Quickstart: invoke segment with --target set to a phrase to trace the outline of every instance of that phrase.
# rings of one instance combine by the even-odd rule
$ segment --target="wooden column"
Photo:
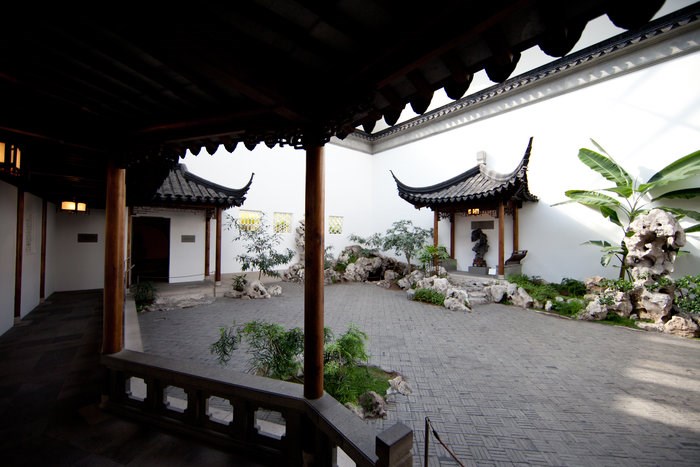
[[[47,231],[47,202],[44,198],[42,201],[42,213],[41,236],[40,270],[40,302],[45,301],[46,265],[46,253]]]
[[[215,280],[216,284],[220,284],[221,280],[221,253],[222,231],[222,209],[217,207],[216,210],[216,220],[215,261]]]
[[[439,222],[439,213],[436,209],[434,212],[434,218],[433,237],[433,241],[434,247],[438,247]]]
[[[504,204],[501,200],[498,207],[498,273],[499,277],[504,276],[504,263],[505,259],[504,244],[504,221],[505,213]]]
[[[125,277],[124,273],[125,257],[125,225],[126,201],[125,169],[116,167],[111,162],[107,169],[106,192],[105,249],[105,253],[103,321],[103,333],[102,354],[109,354],[121,351],[123,347],[124,324],[123,320],[124,312],[124,291]]]
[[[205,242],[204,265],[204,272],[205,278],[210,277],[210,239],[211,234],[210,221],[210,210],[206,209],[205,212]]]
[[[518,210],[517,203],[513,202],[512,203],[513,229],[513,251],[519,251],[519,223]]]
[[[455,257],[455,252],[456,248],[455,241],[455,227],[456,217],[454,212],[450,214],[450,258],[454,259]]]
[[[304,291],[304,396],[308,399],[317,399],[323,395],[324,280],[324,221],[325,199],[324,162],[324,148],[320,146],[306,147],[305,218],[305,268]]]
[[[15,280],[14,303],[14,315],[15,319],[19,319],[21,315],[21,303],[22,281],[23,250],[24,242],[23,236],[24,218],[24,191],[18,187],[17,194],[16,227],[16,245],[15,268]]]
[[[133,211],[132,206],[128,207],[127,220],[127,229],[126,252],[126,287],[129,288],[132,283],[132,235],[133,227],[132,223]]]

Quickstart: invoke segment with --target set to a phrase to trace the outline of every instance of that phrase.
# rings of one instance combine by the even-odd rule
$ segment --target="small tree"
[[[283,253],[276,250],[282,241],[281,234],[269,230],[263,214],[258,225],[243,224],[237,219],[229,215],[226,226],[237,230],[238,234],[233,241],[242,241],[245,253],[236,256],[237,260],[241,262],[243,271],[254,270],[259,270],[258,280],[263,274],[273,277],[279,277],[279,273],[273,268],[288,263],[294,256],[295,252],[287,247]]]
[[[659,171],[643,184],[632,178],[626,170],[616,163],[610,155],[595,141],[591,140],[600,152],[585,148],[580,148],[578,156],[583,163],[616,186],[599,190],[569,190],[564,193],[570,200],[555,205],[576,202],[600,212],[602,216],[621,228],[623,237],[634,235],[629,226],[639,216],[648,212],[650,203],[663,199],[690,199],[700,195],[700,188],[696,187],[672,191],[665,191],[666,185],[687,180],[700,173],[700,150],[678,159]],[[625,261],[628,252],[623,239],[615,246],[604,240],[591,240],[585,243],[602,247],[603,255],[600,263],[606,267],[614,257],[620,262],[620,278],[624,278],[627,267]],[[656,207],[669,212],[679,219],[686,216],[695,220],[700,220],[700,212],[660,206]],[[685,233],[700,232],[700,223],[686,229]],[[651,195],[656,191],[656,196]]]
[[[376,233],[367,238],[360,237],[354,234],[350,236],[350,241],[355,241],[362,245],[366,245],[375,248],[381,249],[385,251],[394,250],[395,255],[405,255],[408,266],[408,271],[410,274],[412,267],[411,259],[418,255],[428,239],[432,236],[432,230],[414,226],[410,220],[402,220],[394,222],[384,235]]]

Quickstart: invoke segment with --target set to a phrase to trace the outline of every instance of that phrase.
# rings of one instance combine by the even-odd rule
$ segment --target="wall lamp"
[[[73,201],[61,201],[60,210],[64,212],[81,213],[87,212],[87,207],[86,203]]]
[[[21,161],[21,149],[16,145],[8,143],[0,142],[0,172],[16,176],[20,175]]]

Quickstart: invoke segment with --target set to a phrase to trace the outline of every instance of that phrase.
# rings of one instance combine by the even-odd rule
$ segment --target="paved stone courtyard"
[[[414,429],[414,465],[422,465],[425,438],[424,423],[427,415],[443,441],[448,444],[465,465],[652,466],[700,466],[700,341],[559,318],[530,310],[495,304],[479,305],[469,314],[406,300],[404,292],[382,289],[370,284],[347,283],[325,287],[325,323],[339,335],[353,322],[369,335],[370,363],[402,373],[414,391],[390,404],[387,419],[368,421],[380,430],[400,421]],[[219,298],[213,304],[183,309],[143,313],[139,318],[144,351],[177,358],[192,359],[211,365],[218,365],[207,348],[218,338],[218,327],[260,319],[277,322],[288,327],[303,326],[303,292],[299,284],[281,283],[284,294],[268,300],[246,300]],[[431,435],[429,466],[457,465]],[[228,366],[245,371],[248,357],[241,348],[237,359]]]

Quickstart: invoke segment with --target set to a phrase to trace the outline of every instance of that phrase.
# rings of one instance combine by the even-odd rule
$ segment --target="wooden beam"
[[[124,321],[124,304],[125,224],[126,200],[125,169],[116,167],[112,162],[107,167],[106,195],[105,246],[103,324],[103,331],[102,354],[111,354],[123,350]]]
[[[456,219],[455,214],[454,212],[450,214],[450,258],[454,259],[455,257],[455,252],[456,248],[455,241],[455,225]]]
[[[498,207],[498,276],[503,278],[504,274],[504,264],[505,260],[504,241],[504,221],[505,213],[504,204],[501,200]]]
[[[222,231],[222,210],[219,206],[216,209],[216,223],[215,258],[215,281],[218,285],[221,281],[221,253]]]
[[[512,202],[513,229],[513,251],[519,251],[519,216],[517,204],[518,203]]]
[[[305,271],[304,294],[304,396],[308,399],[316,399],[323,396],[324,287],[324,217],[325,207],[324,148],[320,146],[311,146],[306,149],[305,225]]]
[[[16,245],[15,268],[15,280],[14,303],[14,318],[19,319],[21,315],[22,272],[23,258],[24,233],[23,229],[24,225],[24,191],[18,187],[17,194],[16,227]]]
[[[40,270],[40,302],[43,302],[45,298],[46,268],[46,252],[47,230],[47,203],[46,199],[42,199],[42,213],[41,236]]]
[[[205,210],[205,242],[204,265],[204,272],[205,278],[210,277],[210,241],[211,231],[210,214],[209,210]]]

